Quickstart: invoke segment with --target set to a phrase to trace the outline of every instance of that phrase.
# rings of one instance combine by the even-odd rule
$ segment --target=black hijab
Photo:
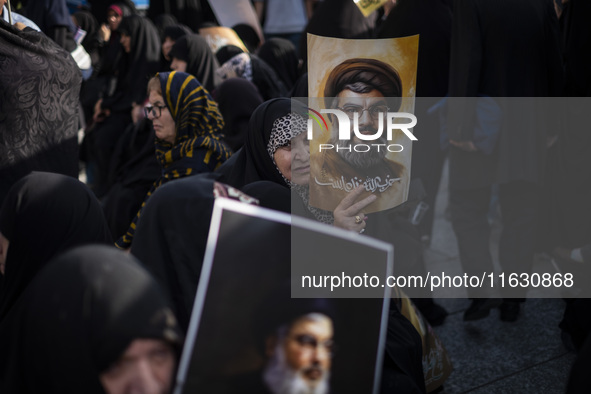
[[[447,94],[449,70],[452,16],[450,8],[444,3],[440,1],[420,0],[398,0],[397,4],[389,14],[379,31],[378,38],[392,38],[405,37],[420,34],[420,50],[418,56],[417,83],[416,89],[418,97],[443,97]]]
[[[272,160],[267,150],[274,123],[277,119],[283,117],[292,112],[292,100],[285,98],[280,98],[267,101],[259,106],[252,114],[243,147],[215,172],[222,174],[221,181],[239,189],[246,185],[257,181],[266,180],[288,187],[286,182]]]
[[[99,29],[99,24],[93,15],[87,11],[79,11],[73,14],[79,27],[87,32],[81,44],[91,57],[93,67],[97,66],[100,60],[100,53],[99,48],[100,44],[98,35]]]
[[[78,177],[78,150],[77,135],[79,118],[78,109],[79,94],[82,78],[78,67],[69,53],[61,48],[45,35],[29,29],[21,31],[2,20],[0,26],[0,86],[0,205],[11,186],[18,180],[32,171],[45,171],[61,173]]]
[[[27,293],[20,318],[21,332],[15,340],[11,363],[15,373],[7,376],[6,384],[13,392],[60,393],[105,393],[98,376],[122,355],[134,339],[162,339],[178,349],[181,343],[181,334],[168,302],[157,283],[140,265],[136,259],[112,247],[102,246],[87,246],[74,249],[53,260],[35,279]]]
[[[271,38],[263,44],[257,53],[260,58],[273,68],[276,73],[281,79],[283,83],[288,90],[292,89],[298,77],[298,59],[295,46],[289,40],[281,38]]]
[[[260,45],[261,39],[255,29],[250,25],[245,23],[241,23],[231,27],[237,34],[245,45],[249,52],[255,52]]]
[[[131,49],[130,53],[123,54],[126,59],[124,63],[124,69],[120,71],[124,81],[118,80],[117,90],[127,98],[122,101],[123,106],[119,105],[117,109],[130,108],[132,101],[139,104],[144,102],[146,97],[146,90],[148,81],[158,70],[160,63],[161,44],[159,35],[156,28],[149,19],[138,15],[131,15],[123,18],[119,26],[118,31],[122,34],[130,35],[131,40],[130,45]],[[105,99],[103,102],[103,108],[109,108],[114,99]]]
[[[139,259],[165,290],[172,301],[175,313],[182,328],[187,328],[199,279],[206,246],[214,200],[213,188],[214,180],[200,175],[177,180],[166,184],[156,190],[144,208],[134,236],[131,253]]]
[[[297,80],[292,89],[290,93],[290,97],[295,98],[293,97],[304,98],[308,98],[309,91],[308,90],[308,73],[306,72],[301,75]]]
[[[85,36],[81,43],[84,47],[89,53],[97,48],[98,44],[98,40],[97,36],[99,29],[99,25],[97,21],[91,13],[87,11],[79,11],[73,14],[77,22],[78,26],[86,32]]]
[[[180,24],[176,23],[176,24],[167,26],[162,29],[161,34],[161,42],[163,46],[167,38],[171,39],[173,41],[173,45],[179,38],[185,35],[194,33],[187,26]],[[168,60],[164,57],[164,53],[162,51],[161,58],[160,71],[171,71],[171,64],[172,60],[169,53]],[[169,48],[172,49],[172,47]]]
[[[65,0],[38,0],[34,1],[28,1],[26,7],[26,16],[38,25],[42,32],[59,44],[63,48],[70,52],[76,49],[76,43],[73,38],[76,29],[71,19],[69,11]]]
[[[131,253],[143,262],[148,270],[163,287],[173,302],[175,314],[178,318],[181,328],[186,329],[189,323],[206,248],[213,207],[216,197],[227,197],[247,203],[255,203],[259,202],[237,190],[228,190],[227,186],[218,184],[214,191],[214,178],[211,174],[207,175],[202,174],[177,180],[164,185],[155,192],[145,207],[134,237]]]
[[[194,33],[186,25],[178,24],[172,25],[166,26],[163,30],[161,37],[161,41],[164,42],[167,37],[168,37],[175,41],[181,37],[185,35]]]
[[[212,92],[218,86],[221,80],[215,71],[220,67],[217,60],[206,41],[202,36],[195,34],[187,34],[176,41],[170,52],[169,57],[174,57],[187,62],[187,67],[186,72],[196,77],[199,82],[205,87],[208,92]]]
[[[223,64],[227,61],[229,60],[236,55],[244,52],[245,51],[241,48],[237,46],[233,45],[226,45],[220,48],[219,48],[215,55],[217,59],[219,64]]]
[[[223,82],[216,90],[214,94],[214,99],[218,102],[218,107],[224,119],[224,125],[223,132],[225,142],[229,145],[234,153],[243,146],[246,133],[251,115],[258,106],[264,102],[255,85],[243,78],[232,78]]]
[[[306,64],[307,56],[307,33],[328,37],[354,39],[369,39],[374,38],[374,31],[377,19],[377,11],[365,18],[354,2],[349,0],[323,0],[315,10],[313,15],[309,21],[304,32],[301,37],[299,47],[299,58],[304,60],[304,64]]]
[[[112,243],[110,234],[99,203],[92,192],[84,184],[73,178],[57,174],[37,172],[24,177],[11,188],[0,210],[0,231],[10,242],[7,254],[5,271],[0,292],[0,322],[5,317],[34,277],[51,258],[63,251],[72,247],[88,243]]]
[[[179,24],[178,21],[174,15],[168,14],[159,14],[154,20],[154,24],[158,30],[158,31],[162,39],[164,31],[167,27],[174,26]]]

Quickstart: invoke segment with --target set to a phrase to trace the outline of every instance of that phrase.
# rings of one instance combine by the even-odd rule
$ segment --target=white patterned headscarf
[[[323,223],[332,225],[334,218],[332,212],[312,207],[309,202],[309,187],[293,183],[286,178],[278,168],[274,158],[274,154],[278,148],[289,145],[292,139],[307,131],[307,120],[299,114],[292,112],[275,120],[273,124],[272,129],[267,147],[267,151],[279,173],[290,188],[299,195],[307,209],[312,213],[317,220]]]

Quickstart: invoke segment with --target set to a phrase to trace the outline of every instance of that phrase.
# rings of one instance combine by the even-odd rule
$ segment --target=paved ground
[[[469,306],[469,301],[461,298],[443,298],[436,301],[447,309],[450,314],[444,325],[435,328],[445,345],[454,365],[454,371],[446,383],[444,393],[450,394],[463,393],[564,393],[570,369],[575,356],[562,345],[558,326],[564,309],[564,302],[560,299],[528,299],[517,322],[509,323],[499,321],[499,310],[493,310],[490,316],[480,321],[466,323],[462,321],[463,311]],[[435,209],[435,223],[433,239],[425,254],[427,269],[444,269],[446,273],[459,274],[460,270],[456,240],[450,224],[445,214],[447,203],[447,180],[444,176]],[[497,245],[498,229],[494,228],[491,246]],[[536,260],[538,265],[550,264],[548,260],[541,257]],[[451,294],[443,292],[438,294],[445,297]]]

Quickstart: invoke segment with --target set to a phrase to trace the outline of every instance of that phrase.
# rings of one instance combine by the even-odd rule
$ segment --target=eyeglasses
[[[166,105],[160,106],[156,105],[154,106],[144,107],[144,113],[145,117],[149,117],[150,114],[152,114],[153,118],[158,118],[162,115],[161,114],[163,108],[167,108]]]
[[[378,105],[373,105],[368,108],[365,108],[359,105],[346,105],[343,107],[337,108],[342,111],[353,121],[355,114],[358,114],[358,118],[362,117],[364,111],[368,111],[370,115],[373,120],[378,120],[380,115],[385,113],[389,111],[389,106],[382,104],[376,104]]]
[[[333,340],[329,340],[319,343],[317,339],[313,336],[305,334],[300,334],[302,335],[297,335],[293,338],[301,347],[307,351],[317,350],[320,347],[326,351],[331,357],[334,355],[335,350],[335,346]]]

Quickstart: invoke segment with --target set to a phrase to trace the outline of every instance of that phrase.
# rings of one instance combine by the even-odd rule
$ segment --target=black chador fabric
[[[120,63],[124,53],[125,53],[120,43],[120,32],[117,30],[112,31],[108,42],[103,44],[101,51],[101,58],[100,65],[95,70],[93,75],[111,77],[116,74],[120,74],[119,68],[121,67]],[[133,9],[120,2],[113,3],[122,11],[122,17],[126,17],[137,13]],[[105,83],[106,87],[102,89],[108,94],[114,93],[108,89],[110,89],[109,82]],[[97,22],[102,20],[97,17]],[[104,19],[106,24],[106,15]]]
[[[80,11],[73,14],[78,26],[87,33],[81,43],[81,44],[91,57],[92,64],[93,68],[97,66],[100,60],[100,48],[99,31],[100,27],[97,21],[91,13],[87,11]]]
[[[152,339],[165,341],[178,351],[182,340],[182,336],[168,302],[160,287],[135,258],[111,247],[94,245],[76,248],[52,260],[33,282],[15,319],[19,329],[12,338],[9,370],[1,388],[3,393],[46,393],[50,394],[105,393],[98,376],[118,359],[135,339]]]
[[[61,47],[70,52],[76,49],[76,43],[74,39],[74,34],[76,29],[71,19],[69,11],[65,0],[37,0],[27,2],[26,11],[26,16],[38,25],[41,30]]]
[[[165,26],[162,30],[161,39],[163,45],[167,38],[175,42],[181,37],[193,33],[190,28],[184,25],[176,23],[177,24]],[[165,59],[164,54],[161,55],[160,70],[163,72],[171,70],[170,64],[171,66],[172,59],[169,54],[169,60]]]
[[[24,290],[42,267],[53,257],[66,249],[87,243],[108,243],[112,242],[100,205],[90,190],[82,183],[70,177],[57,174],[35,172],[22,179],[12,187],[0,211],[0,231],[10,242],[7,254],[5,271],[0,292],[0,322],[7,315]]]
[[[219,48],[215,54],[219,64],[223,64],[227,61],[229,60],[236,55],[240,54],[241,53],[245,53],[243,49],[237,46],[233,45],[226,45],[220,48]]]
[[[250,82],[242,78],[232,78],[223,82],[214,92],[214,98],[217,102],[225,123],[223,131],[225,141],[229,145],[233,152],[238,151],[243,145],[249,122],[251,115],[258,106],[264,102],[256,86]]]
[[[168,37],[176,41],[176,40],[185,35],[194,33],[190,29],[190,28],[184,25],[176,23],[178,24],[171,25],[164,27],[161,37],[161,41],[164,42],[166,37]]]
[[[306,64],[307,56],[307,40],[305,32],[321,36],[328,37],[354,39],[367,39],[374,38],[377,16],[377,11],[366,18],[361,12],[354,2],[347,0],[324,0],[316,9],[305,30],[301,37],[299,47],[299,58],[304,60],[304,64]]]
[[[271,66],[280,78],[287,89],[291,90],[299,76],[298,71],[298,62],[299,62],[295,46],[288,40],[281,38],[271,38],[264,43],[258,51],[257,55],[270,66]]]
[[[297,80],[294,85],[290,93],[290,97],[295,98],[307,98],[308,96],[308,73],[306,72],[301,75]]]
[[[267,101],[259,106],[252,115],[244,142],[244,146],[229,160],[216,171],[222,175],[221,181],[239,189],[250,183],[263,180],[271,181],[288,187],[268,153],[267,148],[275,120],[284,116],[291,112],[292,101],[284,97]]]
[[[110,110],[110,114],[103,122],[95,123],[91,131],[86,134],[83,148],[88,162],[94,169],[93,189],[100,198],[106,193],[110,156],[118,140],[132,120],[131,116],[132,104],[142,105],[147,97],[147,82],[158,71],[161,51],[160,40],[157,30],[148,19],[137,15],[130,15],[122,19],[118,32],[130,36],[130,53],[123,53],[118,65],[118,75],[115,89],[112,95],[104,98],[101,104],[102,109]]]
[[[32,171],[49,171],[78,177],[78,146],[77,142],[78,120],[78,96],[82,79],[79,69],[69,53],[61,48],[45,35],[29,29],[21,31],[0,20],[0,98],[0,204],[14,182]]]
[[[109,190],[101,201],[107,222],[114,239],[117,239],[123,235],[139,209],[146,194],[154,182],[161,174],[162,169],[155,155],[154,148],[155,135],[150,121],[145,118],[136,124],[129,126],[119,140],[117,145],[113,151],[109,173]]]
[[[172,26],[179,25],[177,18],[170,14],[161,14],[156,17],[153,21],[161,37],[162,39],[165,28]]]
[[[218,86],[221,81],[216,72],[219,67],[217,60],[206,41],[202,36],[195,34],[187,34],[176,41],[169,55],[171,58],[174,57],[187,62],[187,67],[186,72],[196,77],[199,82],[211,93]]]
[[[591,77],[588,71],[591,66],[591,54],[588,48],[591,41],[591,27],[588,22],[588,17],[591,13],[591,1],[571,0],[566,4],[561,18],[565,67],[565,85],[564,96],[570,97],[564,100],[564,107],[558,111],[563,113],[563,125],[558,131],[558,139],[548,152],[547,185],[551,192],[543,197],[547,198],[545,214],[549,212],[551,217],[547,224],[549,233],[548,238],[543,240],[542,244],[570,248],[576,248],[588,243],[591,238],[591,211],[588,206],[591,196],[591,156],[588,152],[591,148],[591,136],[586,127],[580,127],[588,122],[588,111],[591,94]]]
[[[420,179],[427,193],[426,202],[431,208],[426,213],[420,225],[422,234],[431,235],[435,200],[440,181],[443,165],[444,155],[440,147],[440,136],[439,119],[435,116],[428,115],[427,111],[432,106],[442,97],[447,96],[448,86],[452,17],[451,10],[443,1],[413,0],[399,0],[381,26],[377,38],[392,38],[405,37],[420,34],[420,48],[418,59],[416,94],[418,98],[416,102],[415,114],[422,122],[414,130],[421,140],[420,144],[413,145],[411,179]]]
[[[215,17],[207,1],[205,0],[162,0],[158,1],[151,1],[150,6],[147,12],[147,16],[154,20],[157,16],[165,13],[175,16],[178,21],[190,27],[192,30],[197,31],[205,21],[215,21]]]
[[[122,34],[130,35],[131,40],[130,45],[131,51],[124,55],[125,59],[119,71],[116,91],[114,95],[103,100],[102,107],[114,111],[131,109],[131,103],[142,104],[147,96],[146,89],[148,80],[158,71],[161,47],[160,38],[157,30],[149,19],[136,15],[131,15],[122,19],[118,31]]]
[[[203,174],[197,176],[184,178],[168,183],[157,190],[146,205],[135,235],[131,253],[137,257],[162,286],[172,301],[181,328],[186,330],[189,323],[206,248],[212,212],[219,187],[226,188],[219,183],[214,191],[214,174]],[[284,189],[269,182],[260,182],[249,190],[256,196],[271,197],[265,201],[265,207],[282,208],[278,199],[289,204],[288,195],[282,195],[277,188]],[[232,190],[228,197],[245,203],[256,204],[257,200],[236,190]]]
[[[136,231],[131,251],[157,280],[168,294],[174,306],[174,311],[182,328],[186,329],[188,326],[204,256],[214,201],[214,180],[199,176],[177,180],[164,185],[153,194],[142,212],[142,219]]]
[[[244,23],[240,23],[231,27],[238,35],[250,53],[255,53],[258,47],[260,46],[261,38],[255,29],[251,25]]]
[[[518,3],[508,0],[499,0],[494,3],[478,0],[461,0],[454,3],[454,20],[451,45],[449,91],[451,97],[475,97],[482,95],[498,98],[509,97],[554,97],[561,94],[564,84],[559,29],[553,2],[529,0]],[[525,181],[536,185],[544,181],[547,147],[546,135],[551,136],[554,119],[540,117],[551,112],[548,108],[524,107],[506,104],[501,101],[499,105],[503,111],[503,122],[495,152],[489,156],[452,149],[450,157],[450,188],[455,189],[486,187],[493,183],[506,183],[514,181]],[[460,131],[460,137],[454,139],[472,140],[472,127],[455,127],[451,123],[449,127]],[[503,32],[499,33],[495,29],[502,24]]]
[[[137,14],[137,10],[135,4],[132,0],[87,0],[91,7],[90,8],[92,13],[99,23],[100,24],[108,22],[106,17],[108,8],[112,5],[115,4],[123,10],[124,14],[123,16],[127,16],[126,10],[131,14]]]

